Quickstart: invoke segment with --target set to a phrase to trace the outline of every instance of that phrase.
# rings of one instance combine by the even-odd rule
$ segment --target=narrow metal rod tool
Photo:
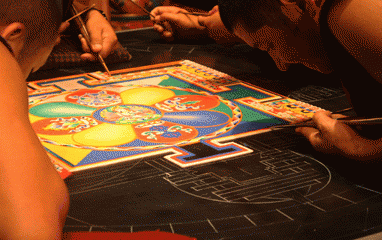
[[[181,13],[188,15],[203,16],[209,16],[209,14],[208,13],[194,12],[178,12]],[[132,0],[129,1],[131,2],[153,18],[155,18],[155,16],[153,15],[147,10],[143,7],[136,3]]]
[[[92,4],[92,5],[86,8],[77,14],[71,17],[64,22],[68,22],[74,19],[75,18],[76,18],[86,12],[93,8],[95,5],[96,4]]]
[[[150,13],[150,12],[143,7],[136,3],[132,0],[129,1],[131,2],[142,10],[149,15],[154,18],[156,17]]]
[[[209,13],[195,12],[181,12],[184,14],[188,15],[203,16],[210,16]]]
[[[91,51],[91,43],[89,34],[86,28],[86,26],[81,17],[77,17],[76,20],[77,24],[78,23],[80,30],[88,45]],[[106,71],[109,76],[111,76],[110,72],[103,58],[99,53],[95,53],[93,52],[98,58],[98,59]],[[74,15],[77,15],[78,13],[74,5],[72,5],[72,11]]]
[[[349,125],[378,125],[382,124],[382,118],[374,118],[356,117],[345,117],[341,118],[336,118],[336,120],[342,123]],[[317,125],[312,121],[314,120],[310,120],[308,121],[301,122],[299,123],[282,125],[274,126],[271,127],[271,129],[293,128],[302,127],[314,127]]]
[[[293,124],[289,124],[276,126],[271,127],[271,129],[291,128],[295,127],[295,124],[301,124],[299,125],[308,124],[306,125],[310,127],[314,127],[314,125],[312,119],[313,118],[308,118],[310,119],[304,120],[304,121]],[[332,114],[338,114],[346,112],[353,110],[353,108],[351,107],[343,109],[342,109],[332,112]],[[289,126],[291,127],[288,127]]]

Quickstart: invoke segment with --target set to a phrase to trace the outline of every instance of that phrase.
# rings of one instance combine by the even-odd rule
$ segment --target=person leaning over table
[[[0,85],[1,92],[0,97],[0,112],[0,134],[2,138],[0,148],[0,239],[60,239],[69,205],[69,197],[67,189],[31,126],[28,113],[28,95],[25,80],[30,73],[35,71],[44,64],[54,45],[58,36],[58,29],[62,21],[62,4],[60,0],[1,0],[0,5]]]
[[[230,43],[242,40],[251,46],[268,52],[280,70],[286,71],[291,64],[299,63],[317,71],[336,74],[340,79],[350,102],[358,116],[369,117],[382,117],[382,107],[380,107],[380,95],[382,91],[382,30],[382,9],[378,0],[225,0],[220,0],[218,5],[210,11],[210,16],[194,16],[182,14],[185,10],[173,7],[159,7],[150,12],[154,15],[155,28],[165,39],[172,40],[176,37],[187,38],[190,32],[195,40],[204,37],[214,38],[217,42]],[[375,130],[370,134],[362,135],[348,126],[340,123],[333,118],[329,112],[319,112],[314,115],[313,119],[318,128],[299,128],[295,130],[302,134],[308,139],[315,149],[325,153],[337,154],[363,162],[370,163],[382,156],[382,136],[381,131]]]
[[[59,33],[68,27],[63,12],[68,13],[73,1],[69,0],[1,0],[0,5],[0,87],[2,91],[0,97],[2,114],[0,118],[0,133],[4,138],[0,145],[0,239],[61,239],[64,224],[69,206],[69,196],[65,184],[58,174],[30,124],[28,113],[28,96],[25,81],[29,74],[38,70],[45,62],[53,48],[60,40]],[[114,31],[103,15],[98,11],[93,9],[86,13],[87,20],[86,24],[91,38],[93,51],[99,52],[104,58],[111,52],[117,41]],[[98,1],[94,0],[75,0],[75,4],[80,10]],[[88,53],[83,53],[82,58],[90,60],[96,60],[94,56]],[[89,53],[89,47],[80,37],[84,51]]]

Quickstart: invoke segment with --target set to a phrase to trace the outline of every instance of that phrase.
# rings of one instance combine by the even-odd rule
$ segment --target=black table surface
[[[279,131],[266,133],[242,139],[240,143],[282,153],[292,156],[302,156],[324,166],[329,179],[320,196],[316,193],[309,197],[296,191],[292,195],[284,193],[291,200],[287,203],[254,204],[244,204],[210,201],[187,194],[181,195],[185,189],[177,189],[163,179],[164,173],[144,175],[148,170],[142,170],[144,161],[119,165],[78,173],[65,180],[71,196],[71,205],[64,231],[109,231],[132,232],[157,229],[195,237],[199,239],[282,239],[352,239],[372,234],[380,231],[382,223],[382,214],[381,197],[375,180],[378,173],[377,166],[370,165],[366,167],[344,158],[317,153],[305,139],[291,131]],[[350,106],[342,89],[339,79],[309,69],[301,65],[295,65],[285,72],[279,71],[268,54],[243,44],[227,47],[210,42],[178,41],[169,43],[163,40],[152,28],[117,33],[119,40],[132,56],[132,61],[108,65],[110,70],[124,69],[187,59],[228,74],[239,79],[292,98],[312,104],[331,111],[336,111]],[[39,71],[29,76],[28,81],[72,75],[103,70],[99,63],[91,63],[79,68],[64,68]],[[329,201],[337,208],[318,207],[314,204],[334,196],[349,204],[340,205],[334,200]],[[262,158],[263,150],[259,150],[257,158]],[[201,169],[192,169],[201,173]],[[189,151],[197,151],[191,147]]]

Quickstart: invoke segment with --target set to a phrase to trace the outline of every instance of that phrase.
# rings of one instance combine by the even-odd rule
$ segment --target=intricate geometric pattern
[[[132,69],[114,70],[111,77],[100,72],[89,73],[62,78],[42,80],[28,83],[30,99],[30,119],[44,146],[52,158],[66,169],[73,172],[164,154],[165,159],[183,168],[229,159],[252,152],[248,147],[236,143],[235,139],[268,131],[271,126],[309,118],[318,108],[285,97],[251,85],[221,72],[190,61],[183,61]],[[187,147],[194,146],[209,146],[209,151],[188,151]]]
[[[74,148],[106,151],[115,150],[143,150],[161,148],[170,146],[187,144],[214,137],[233,129],[240,121],[242,116],[240,109],[233,103],[220,97],[214,96],[207,93],[194,90],[174,87],[146,86],[129,86],[127,87],[113,87],[94,89],[85,89],[63,93],[37,102],[29,107],[33,126],[42,141],[50,144]]]

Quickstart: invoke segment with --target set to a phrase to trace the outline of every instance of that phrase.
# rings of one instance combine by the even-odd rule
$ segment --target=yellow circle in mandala
[[[149,106],[164,100],[172,97],[176,94],[172,91],[167,89],[155,87],[139,87],[141,88],[136,88],[127,90],[121,93],[120,93],[122,100],[124,104],[136,104],[147,105]]]
[[[73,134],[58,135],[54,135],[38,134],[39,137],[43,138],[56,142],[63,144],[77,144],[72,138]]]
[[[36,115],[29,114],[29,119],[31,123],[33,123],[43,119],[44,119],[46,118],[35,116]]]
[[[103,147],[119,146],[130,142],[136,139],[136,135],[134,130],[131,125],[117,125],[104,123],[73,135],[73,140],[78,143],[86,146]]]

